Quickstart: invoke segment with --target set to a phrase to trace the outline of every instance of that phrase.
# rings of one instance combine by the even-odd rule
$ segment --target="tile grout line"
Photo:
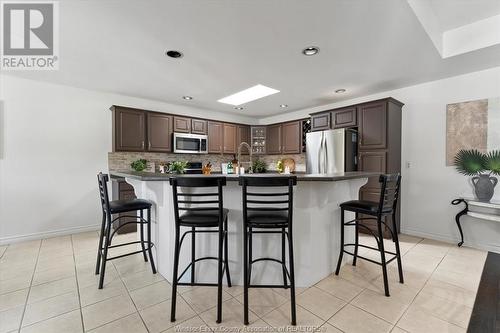
[[[363,289],[358,293],[348,302],[340,309],[326,321],[328,323],[336,328],[340,330],[341,329],[334,325],[329,323],[330,318],[331,319],[344,308],[348,305],[350,305],[362,311],[375,317],[392,326],[391,331],[396,327],[397,323],[399,320],[399,318],[395,325],[391,323],[384,319],[353,304],[352,303],[355,299],[365,291],[370,289],[366,287],[362,287]],[[425,239],[420,239],[420,241],[416,243],[403,254],[402,257],[408,253],[418,244],[424,240]],[[368,282],[373,282],[379,278],[380,274],[379,274],[371,280]],[[413,303],[413,299],[408,306],[408,308]],[[400,318],[405,314],[403,312],[403,314]],[[331,294],[327,292],[328,294],[333,295]],[[346,281],[350,282],[349,280]]]
[[[425,282],[418,292],[413,298],[411,302],[400,317],[399,318],[394,326],[399,328],[398,324],[401,320],[407,313],[408,311],[427,284],[429,280],[430,280],[432,276],[441,264],[451,249],[451,246],[450,246],[443,257],[441,259],[429,276],[425,281]],[[426,310],[425,312],[433,317],[443,321],[445,322],[456,326],[459,327],[459,326],[449,322],[431,314],[429,314]],[[421,242],[418,243],[422,243],[424,239],[423,238]]]
[[[78,274],[76,264],[75,252],[73,240],[73,235],[70,235],[71,245],[72,250],[73,260],[75,275],[76,285],[78,298],[79,306],[80,318],[83,332],[85,332],[85,324],[83,318],[83,314],[81,300],[80,291],[79,287]]]
[[[34,269],[32,275],[32,277],[30,283],[28,292],[26,297],[23,311],[20,322],[18,328],[18,332],[20,332],[22,327],[22,323],[23,323],[26,310],[27,306],[27,301],[28,301],[32,286],[37,265],[43,240],[40,240],[40,243],[38,249],[37,256]]]
[[[141,315],[139,310],[132,297],[130,294],[130,291],[123,280],[122,275],[121,275],[116,267],[115,263],[112,261],[109,262],[113,265],[113,266],[117,272],[118,276],[126,291],[128,296],[130,299],[141,321],[146,329],[147,332],[149,333],[150,331],[144,320]],[[116,319],[118,320],[126,317],[129,315]],[[150,286],[148,285],[143,287],[142,288],[144,288]],[[156,274],[159,274],[158,270]],[[137,288],[137,290],[140,289],[142,289],[141,288]]]

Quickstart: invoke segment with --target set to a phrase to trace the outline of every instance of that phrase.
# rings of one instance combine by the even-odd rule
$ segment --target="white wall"
[[[6,243],[29,238],[94,228],[100,221],[96,175],[100,171],[107,171],[107,154],[111,149],[111,113],[108,108],[113,104],[117,104],[148,109],[237,122],[252,123],[253,119],[152,101],[22,79],[2,74],[0,80],[0,243]]]
[[[464,101],[500,96],[500,67],[492,69],[468,74],[355,99],[329,105],[262,119],[261,124],[285,121],[306,116],[310,113],[391,96],[405,103],[403,110],[402,158],[403,162],[402,171],[403,180],[402,189],[402,232],[446,241],[457,242],[459,235],[453,216],[460,210],[455,206],[451,206],[449,201],[464,193],[472,193],[466,177],[459,175],[452,167],[445,167],[446,121],[446,104]],[[466,245],[500,252],[500,223],[466,218],[463,223]],[[496,187],[496,198],[500,199],[500,186]],[[406,169],[406,162],[410,162],[411,167]]]

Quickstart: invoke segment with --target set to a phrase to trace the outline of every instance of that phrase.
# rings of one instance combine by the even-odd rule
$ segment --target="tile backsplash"
[[[200,155],[196,154],[183,154],[161,153],[137,152],[110,152],[108,155],[108,167],[110,171],[127,170],[131,170],[130,164],[134,161],[140,159],[147,159],[147,171],[159,171],[159,163],[172,162],[170,161],[180,160],[196,162],[201,162],[205,164],[209,162],[213,165],[212,170],[216,172],[221,170],[221,163],[226,163],[234,159],[232,154],[221,155],[219,154],[204,154]],[[258,158],[265,161],[269,170],[275,170],[277,161],[284,158],[291,158],[295,160],[296,166],[296,171],[305,171],[306,165],[305,154],[298,154],[294,155],[254,155],[253,160]],[[248,156],[244,155],[241,159],[246,161],[248,160]]]

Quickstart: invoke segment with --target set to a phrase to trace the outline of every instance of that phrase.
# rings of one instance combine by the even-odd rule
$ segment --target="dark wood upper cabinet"
[[[330,112],[326,112],[318,114],[313,114],[311,117],[311,131],[320,131],[330,129],[330,116],[331,118]]]
[[[148,141],[148,145],[147,150],[157,152],[171,152],[172,148],[171,146],[172,138],[172,121],[173,117],[165,114],[159,113],[148,112],[147,115]]]
[[[332,126],[334,129],[339,128],[352,127],[357,126],[357,107],[347,107],[349,108],[340,109],[332,111],[331,115],[332,119]]]
[[[173,120],[174,122],[173,132],[190,133],[191,131],[191,120],[190,118],[174,116]]]
[[[282,150],[282,125],[280,124],[276,124],[278,125],[273,125],[267,126],[266,133],[266,140],[267,144],[266,149],[267,154],[281,154]]]
[[[113,115],[113,146],[115,151],[145,151],[146,147],[145,143],[146,139],[146,112],[141,110],[130,108],[115,106],[112,107]]]
[[[295,122],[284,123],[282,126],[282,154],[298,154],[301,152],[302,144],[301,125],[301,121],[293,121]]]
[[[196,134],[206,135],[207,133],[207,122],[206,120],[196,119],[191,119],[191,133]]]
[[[236,144],[237,142],[236,151],[242,142],[246,142],[247,144],[251,145],[251,131],[250,126],[239,125],[237,128],[237,135]],[[244,148],[241,150],[242,154],[246,155],[249,153],[248,149]]]
[[[222,153],[223,151],[223,124],[219,122],[215,122],[209,121],[208,124],[208,153]]]
[[[359,146],[360,149],[385,149],[387,146],[387,101],[381,101],[360,105],[358,108],[359,124],[359,131],[360,135]]]
[[[233,154],[236,153],[237,147],[237,125],[233,124],[224,123],[223,128],[223,143],[224,141],[223,149],[223,153]]]

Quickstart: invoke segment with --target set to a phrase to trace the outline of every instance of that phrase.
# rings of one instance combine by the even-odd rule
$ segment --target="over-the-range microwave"
[[[173,137],[173,141],[174,153],[202,154],[208,154],[208,147],[207,145],[208,139],[206,135],[191,134],[183,133],[174,133]]]

